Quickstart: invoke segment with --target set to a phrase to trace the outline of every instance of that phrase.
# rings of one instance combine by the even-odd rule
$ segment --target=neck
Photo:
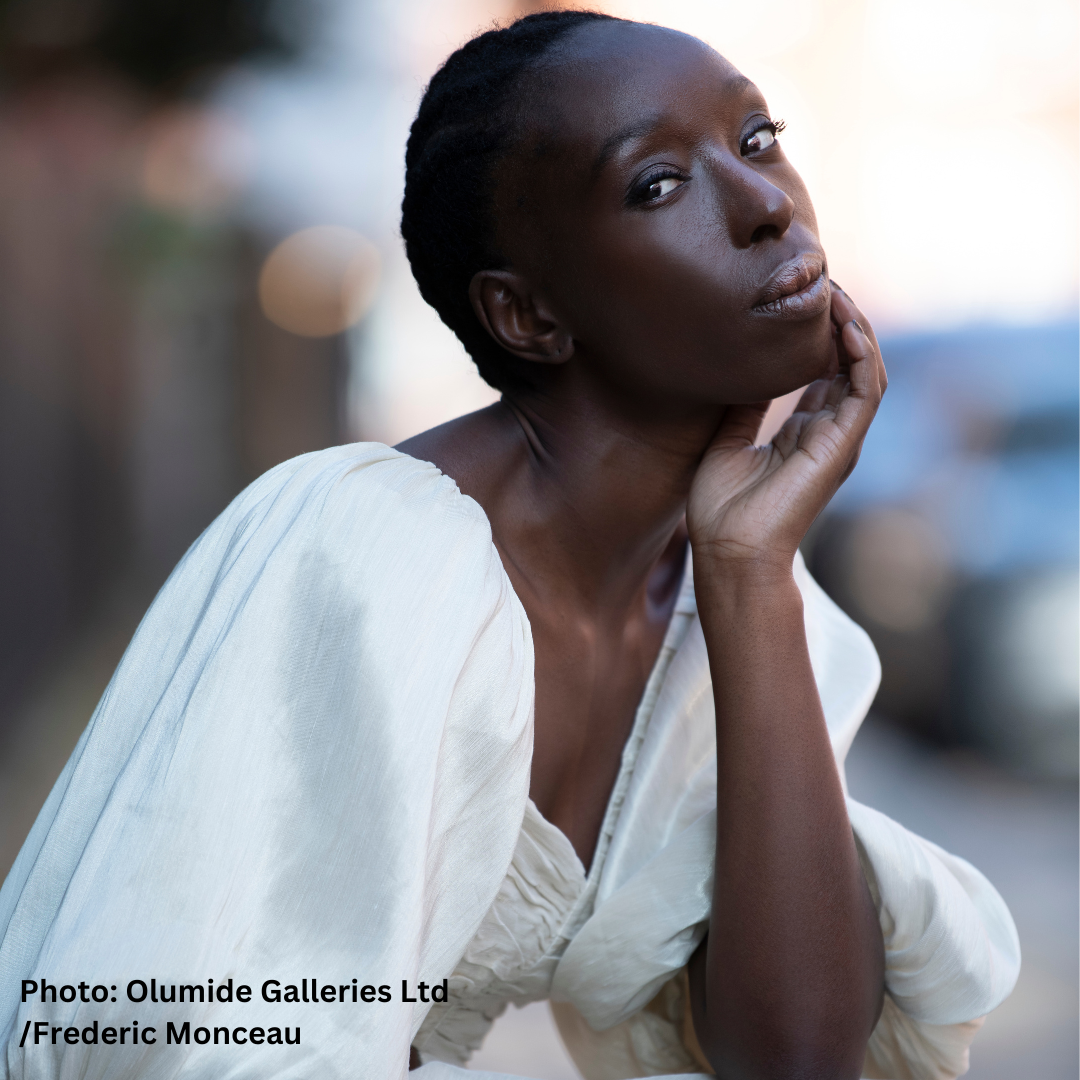
[[[556,378],[541,388],[506,392],[500,402],[399,444],[403,452],[435,464],[483,507],[491,523],[493,539],[517,588],[539,602],[622,618],[634,606],[650,599],[649,583],[670,584],[675,575],[653,574],[661,560],[673,569],[682,566],[685,507],[694,473],[722,418],[724,406],[706,406],[664,414],[651,402],[628,401],[609,391],[570,385]]]
[[[500,550],[538,592],[569,591],[582,606],[620,609],[634,603],[680,529],[691,483],[699,462],[722,416],[722,407],[672,417],[636,416],[620,402],[610,403],[596,396],[560,400],[537,393],[508,393],[501,403],[501,421],[515,450],[504,460],[507,470],[486,504]],[[681,544],[672,557],[681,559]]]

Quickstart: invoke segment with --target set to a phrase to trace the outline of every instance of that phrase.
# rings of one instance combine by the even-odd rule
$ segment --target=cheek
[[[684,223],[657,220],[599,235],[585,233],[551,271],[552,291],[586,360],[623,388],[718,403],[752,402],[780,396],[813,381],[825,372],[834,358],[828,313],[810,322],[795,324],[769,320],[750,312],[759,285],[750,263],[731,248],[718,223],[689,219]],[[812,216],[808,197],[800,200]]]
[[[722,289],[701,290],[699,276],[686,285],[676,272],[657,274],[654,267],[642,272],[633,289],[620,294],[598,277],[591,284],[596,291],[584,336],[579,337],[585,358],[619,386],[666,398],[723,404],[755,402],[782,396],[828,374],[835,357],[827,311],[822,318],[799,324],[770,322],[751,315]]]
[[[747,283],[740,280],[739,267],[706,228],[653,228],[632,230],[588,244],[588,253],[578,260],[570,274],[564,277],[566,309],[572,312],[575,335],[592,350],[607,352],[661,354],[698,352],[705,344],[712,351],[745,320]]]

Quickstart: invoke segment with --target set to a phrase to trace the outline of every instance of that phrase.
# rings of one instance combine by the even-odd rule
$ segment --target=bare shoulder
[[[485,508],[491,493],[505,475],[509,459],[513,457],[520,433],[512,414],[500,401],[490,406],[440,425],[397,444],[394,449],[420,460],[431,462],[445,475],[454,480],[462,492],[474,498]]]

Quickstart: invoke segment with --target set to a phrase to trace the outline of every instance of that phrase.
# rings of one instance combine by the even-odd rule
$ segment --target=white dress
[[[498,558],[484,512],[433,466],[376,444],[356,444],[284,462],[243,492],[184,557],[146,616],[0,892],[0,1078],[404,1078],[410,1042],[425,1060],[416,1080],[463,1077],[461,1066],[504,1004],[550,997],[571,1052],[589,1080],[701,1072],[687,1020],[683,969],[708,920],[715,830],[715,744],[707,658],[688,577],[636,718],[588,876],[567,841],[527,800],[532,743],[533,653],[528,621]],[[977,871],[866,807],[849,801],[849,814],[886,937],[888,998],[867,1058],[867,1077],[937,1079],[961,1073],[979,1020],[1010,992],[1020,963],[1015,930],[1001,898]],[[799,562],[810,652],[837,758],[841,763],[876,689],[879,668],[869,640],[818,589]],[[212,998],[182,1003],[131,999],[153,978],[155,987],[215,987]],[[319,1001],[267,1001],[261,987],[311,986],[321,986]],[[422,1002],[417,988],[447,979],[448,1001]],[[352,1002],[353,980],[388,999]],[[104,1042],[106,1028],[127,1031],[126,1044]]]

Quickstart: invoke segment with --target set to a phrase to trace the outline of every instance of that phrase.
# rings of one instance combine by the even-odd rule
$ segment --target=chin
[[[836,348],[830,339],[828,347],[819,356],[812,375],[810,381],[821,379],[833,379],[839,372],[839,359]]]
[[[827,310],[822,318],[815,319],[812,324],[803,328],[798,344],[789,345],[789,356],[797,351],[799,361],[791,366],[799,371],[797,388],[819,379],[835,377],[839,369],[838,355],[829,314]]]
[[[789,341],[772,349],[769,357],[758,367],[759,371],[770,370],[775,373],[767,388],[756,397],[750,396],[747,401],[773,399],[798,390],[819,379],[835,377],[839,368],[837,351],[827,324],[824,335],[803,333],[797,342]]]

